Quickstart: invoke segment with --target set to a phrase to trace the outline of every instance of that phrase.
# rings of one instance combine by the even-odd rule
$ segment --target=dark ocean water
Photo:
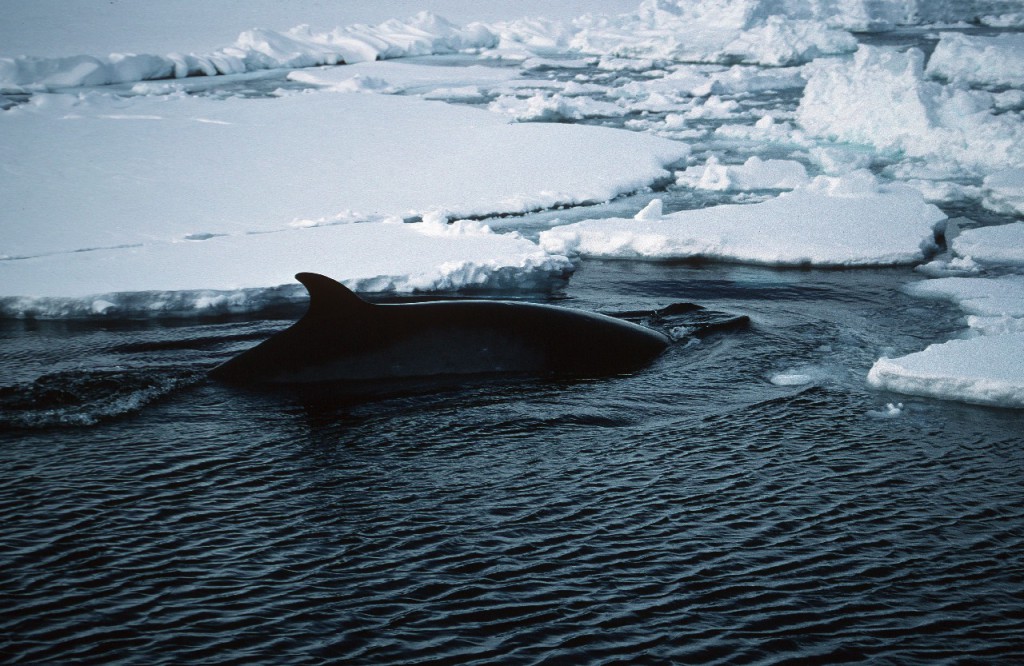
[[[110,417],[95,425],[9,430],[0,435],[0,661],[19,664],[340,663],[837,663],[1010,663],[1024,661],[1024,423],[1019,412],[900,397],[869,390],[863,377],[879,353],[911,351],[960,329],[959,314],[949,305],[905,297],[895,286],[917,278],[911,270],[783,271],[740,267],[586,262],[565,290],[563,304],[613,311],[688,301],[753,318],[750,328],[674,346],[650,368],[630,376],[577,382],[494,381],[357,400],[225,387],[205,380],[203,370],[288,322],[281,320],[128,324],[5,324],[0,362],[23,403],[6,394],[4,413]],[[39,366],[51,367],[65,395],[28,387]],[[814,377],[808,385],[776,387],[769,378],[789,370]],[[878,416],[888,402],[905,405],[895,419]],[[53,413],[38,410],[44,399],[63,403]]]

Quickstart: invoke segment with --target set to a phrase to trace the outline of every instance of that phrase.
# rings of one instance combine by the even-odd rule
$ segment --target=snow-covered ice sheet
[[[337,278],[356,290],[371,292],[494,290],[546,291],[569,275],[573,267],[566,258],[549,255],[532,242],[514,234],[496,234],[477,222],[449,223],[435,215],[420,223],[347,224],[172,243],[159,243],[0,262],[0,316],[51,318],[102,316],[163,316],[255,311],[277,303],[301,301],[306,293],[292,278],[297,271],[314,271]]]
[[[875,363],[868,374],[868,381],[873,386],[902,393],[981,404],[1017,408],[1024,407],[1024,332],[953,340],[929,346],[925,350],[895,359],[882,358]]]
[[[920,261],[933,246],[934,227],[946,217],[937,207],[924,202],[919,193],[905,186],[880,184],[870,173],[860,172],[841,178],[818,177],[806,186],[761,203],[745,205],[727,205],[663,215],[645,209],[635,219],[597,219],[556,227],[539,235],[542,247],[553,253],[608,258],[663,259],[703,259],[785,266],[856,266],[905,264]]]
[[[595,127],[539,124],[515,125],[487,111],[406,97],[313,92],[269,99],[218,99],[185,96],[120,98],[105,96],[36,95],[31,103],[0,114],[0,163],[6,165],[0,184],[0,200],[6,201],[0,229],[0,256],[18,257],[210,235],[262,232],[304,225],[414,217],[437,210],[455,217],[522,212],[564,204],[605,201],[670,175],[663,167],[689,154],[686,145],[632,132]]]

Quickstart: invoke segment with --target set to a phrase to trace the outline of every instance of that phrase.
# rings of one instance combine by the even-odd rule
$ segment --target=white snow
[[[157,2],[97,2],[93,0],[15,0],[4,5],[4,20],[0,22],[0,47],[5,55],[26,55],[56,57],[81,54],[199,52],[206,52],[229,43],[244,29],[257,26],[281,32],[302,24],[329,30],[337,26],[361,24],[376,25],[391,19],[403,19],[425,10],[463,24],[478,21],[494,21],[544,15],[552,19],[568,20],[589,12],[613,14],[635,10],[637,0],[560,0],[557,4],[546,0],[492,0],[486,3],[468,2],[464,0],[390,0],[386,2],[324,2],[320,0],[221,0],[215,2],[197,2],[193,0],[161,0]]]
[[[519,76],[517,69],[477,65],[457,67],[405,63],[393,60],[359,63],[347,66],[311,68],[297,70],[288,74],[288,79],[322,87],[326,89],[348,92],[360,91],[416,94],[427,93],[440,88],[480,87],[489,88],[502,87]]]
[[[1017,408],[1024,407],[1024,334],[1018,333],[953,340],[928,346],[925,350],[896,359],[882,358],[875,363],[867,375],[870,385],[902,393],[981,404]]]
[[[1009,275],[995,278],[955,277],[939,278],[912,283],[905,288],[911,295],[938,298],[943,298],[954,301],[968,314],[992,317],[1006,316],[1024,318],[1024,275]]]
[[[101,315],[131,316],[218,313],[258,310],[274,303],[301,301],[306,293],[292,278],[298,270],[319,272],[339,279],[355,290],[373,292],[453,291],[471,289],[544,291],[573,270],[567,258],[547,254],[534,243],[513,234],[496,234],[478,223],[448,224],[437,215],[424,222],[411,224],[399,222],[338,225],[168,243],[150,243],[137,246],[37,257],[14,261],[0,261],[0,316],[62,318]]]
[[[751,156],[743,165],[723,165],[713,156],[702,166],[694,166],[677,173],[677,184],[700,189],[725,191],[731,190],[793,189],[806,184],[809,180],[806,169],[799,161],[774,159],[764,160],[756,156]]]
[[[951,176],[966,173],[986,174],[999,169],[1024,167],[1024,122],[1019,112],[993,113],[994,98],[989,93],[946,86],[924,79],[923,53],[917,49],[899,52],[892,48],[861,45],[852,59],[820,60],[808,66],[809,80],[797,112],[799,124],[811,135],[834,141],[868,145],[894,158],[907,157],[925,160],[930,171]]]
[[[594,219],[553,228],[540,234],[541,245],[551,253],[610,258],[659,259],[703,259],[785,266],[853,266],[905,264],[920,261],[932,247],[934,226],[946,218],[935,206],[925,203],[918,192],[904,186],[881,184],[868,172],[860,172],[840,178],[818,177],[805,186],[761,203],[745,205],[725,205],[696,210],[685,210],[655,219]]]
[[[983,202],[986,207],[997,212],[1008,214],[1015,214],[1024,216],[1024,168],[1002,170],[985,176],[983,183]]]
[[[942,35],[928,63],[926,72],[930,76],[947,80],[952,82],[991,87],[1006,86],[1019,88],[1024,86],[1024,34],[1010,34],[993,37],[972,36],[956,32],[947,32]]]
[[[897,358],[880,358],[868,373],[868,381],[873,386],[903,393],[974,403],[1017,408],[1024,407],[1024,275],[1012,274],[1000,277],[945,277],[914,283],[905,288],[913,295],[953,300],[966,312],[970,337],[932,345],[921,351]],[[963,232],[954,239],[954,244],[966,236],[964,247],[983,246],[995,239],[987,227]],[[1000,231],[1006,227],[993,227]]]
[[[558,122],[600,117],[617,117],[625,115],[627,111],[615,104],[591,99],[587,97],[568,97],[557,93],[553,94],[538,93],[522,99],[513,95],[501,95],[487,107],[490,111],[503,115],[520,122],[538,121],[543,122]]]
[[[951,249],[959,256],[987,264],[998,264],[1006,266],[1024,266],[1024,221],[1010,224],[977,228],[963,231],[951,241]]]
[[[738,60],[743,62],[777,66],[806,62],[821,55],[848,52],[856,49],[856,40],[846,31],[832,28],[808,17],[794,16],[792,12],[776,11],[767,2],[728,2],[724,0],[644,0],[637,12],[612,18],[604,17],[576,21],[578,31],[567,40],[569,46],[585,53],[597,53],[628,57],[693,62],[726,62]]]
[[[254,99],[184,95],[39,94],[0,115],[0,162],[6,165],[0,184],[0,200],[7,202],[0,237],[0,309],[5,316],[83,316],[257,309],[276,299],[299,299],[291,275],[300,270],[318,270],[364,290],[539,289],[556,283],[572,270],[569,262],[514,234],[499,235],[464,222],[447,225],[449,219],[522,212],[562,205],[605,201],[671,175],[664,167],[688,155],[687,145],[631,132],[596,127],[543,124],[510,124],[497,114],[410,97],[311,91]],[[455,77],[476,77],[484,73],[469,70]],[[400,224],[423,217],[427,224]]]
[[[258,27],[241,33],[233,45],[210,52],[198,54],[171,53],[166,55],[114,53],[108,56],[78,55],[57,58],[22,56],[0,58],[0,90],[42,90],[202,75],[233,74],[258,70],[352,63],[407,56],[457,52],[464,49],[489,47],[497,43],[496,36],[479,23],[462,28],[425,11],[406,21],[390,20],[377,26],[349,25],[326,32],[316,32],[303,24],[283,32]]]
[[[0,114],[0,162],[8,166],[0,183],[0,200],[9,202],[0,231],[0,256],[16,257],[180,239],[189,234],[241,234],[285,229],[291,225],[418,216],[440,210],[453,217],[523,212],[563,204],[604,201],[641,188],[668,175],[663,166],[687,155],[686,145],[631,132],[595,127],[540,124],[512,125],[486,111],[405,97],[318,92],[266,99],[216,98],[188,96],[119,98],[104,96],[36,95],[33,102]]]

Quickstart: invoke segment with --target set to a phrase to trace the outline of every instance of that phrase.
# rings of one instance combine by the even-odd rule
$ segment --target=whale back
[[[367,381],[448,375],[507,374],[591,376],[629,372],[649,363],[670,344],[666,335],[623,320],[567,308],[519,302],[479,300],[442,301],[386,305],[369,304],[339,282],[316,273],[299,273],[296,277],[309,291],[308,311],[294,325],[212,370],[211,377],[227,381],[261,383],[301,383],[327,381]]]

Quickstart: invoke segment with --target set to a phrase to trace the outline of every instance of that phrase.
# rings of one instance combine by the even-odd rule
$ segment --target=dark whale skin
[[[355,382],[468,375],[517,374],[533,376],[595,377],[633,372],[649,364],[672,343],[667,335],[637,324],[594,313],[541,304],[485,300],[467,300],[379,305],[368,303],[335,280],[312,272],[295,275],[310,293],[309,311],[297,323],[213,369],[210,374],[216,380],[246,384],[332,382]]]

